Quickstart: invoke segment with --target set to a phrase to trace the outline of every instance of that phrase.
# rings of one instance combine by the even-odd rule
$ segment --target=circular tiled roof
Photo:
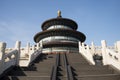
[[[74,37],[81,41],[82,42],[84,42],[86,38],[86,37],[82,32],[74,31],[76,30],[62,29],[50,29],[52,30],[47,30],[37,33],[34,37],[34,41],[37,42],[38,42],[42,39],[46,37],[53,36],[67,36]]]
[[[64,25],[69,27],[73,29],[73,30],[77,30],[78,25],[77,24],[76,22],[70,19],[59,17],[51,19],[45,21],[42,25],[43,26],[41,26],[43,30],[45,30],[49,28],[50,26],[55,25]]]

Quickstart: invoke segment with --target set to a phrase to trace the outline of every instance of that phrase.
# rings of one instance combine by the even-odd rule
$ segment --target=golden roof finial
[[[61,17],[61,12],[62,11],[58,10],[58,17]]]

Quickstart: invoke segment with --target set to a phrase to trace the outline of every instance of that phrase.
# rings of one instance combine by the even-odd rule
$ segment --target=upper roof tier
[[[76,22],[70,19],[66,18],[62,18],[61,13],[61,11],[58,11],[58,15],[57,18],[53,18],[45,21],[44,23],[43,21],[42,27],[41,25],[42,30],[46,30],[50,27],[54,25],[64,25],[69,27],[73,29],[73,30],[77,30],[78,26]]]

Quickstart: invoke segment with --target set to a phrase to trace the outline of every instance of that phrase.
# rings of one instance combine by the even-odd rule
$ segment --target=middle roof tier
[[[86,38],[86,36],[81,32],[75,31],[77,30],[63,29],[49,29],[51,30],[47,30],[37,33],[34,37],[34,41],[37,42],[38,42],[42,39],[47,38],[45,37],[56,36],[62,36],[73,37],[77,39],[82,42],[84,42]]]

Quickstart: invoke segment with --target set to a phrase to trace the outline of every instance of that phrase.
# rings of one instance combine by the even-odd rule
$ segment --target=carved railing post
[[[101,41],[102,47],[102,54],[103,60],[103,64],[105,65],[109,64],[107,62],[107,55],[106,51],[107,45],[105,40],[103,40]]]
[[[90,48],[88,44],[86,47],[87,52],[90,53],[90,49],[88,48]]]
[[[28,41],[26,48],[26,53],[29,54],[30,50],[30,43]]]
[[[80,40],[79,42],[79,54],[81,51],[81,45],[82,47]]]
[[[118,51],[117,46],[117,42],[115,42],[114,45],[114,50],[117,51]]]
[[[84,52],[86,48],[84,47],[86,47],[84,43],[82,43],[82,52]]]
[[[42,41],[40,41],[40,42],[40,46],[42,49],[43,45]]]
[[[33,45],[32,48],[32,52],[36,51],[35,50],[35,45]]]
[[[117,45],[116,43],[118,53],[120,53],[120,41],[117,41]]]
[[[20,41],[16,41],[15,48],[18,52],[17,56],[16,65],[18,66],[19,65],[20,55],[21,51],[20,53],[21,42]]]
[[[5,53],[6,43],[2,42],[0,42],[0,74],[3,72],[4,68],[5,55]]]
[[[95,47],[94,42],[91,43],[92,55],[96,54],[95,53]]]
[[[37,50],[40,48],[39,43],[37,43],[36,46],[37,46]]]
[[[42,47],[43,49],[43,44],[41,40],[40,43],[41,52],[43,52],[42,49],[43,51]]]
[[[82,47],[85,47],[85,45],[86,44],[82,43]]]

